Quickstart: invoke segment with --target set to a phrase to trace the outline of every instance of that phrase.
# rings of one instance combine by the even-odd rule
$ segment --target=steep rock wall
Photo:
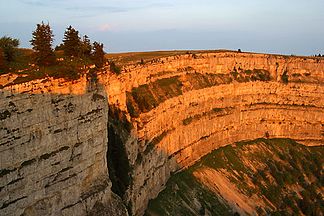
[[[211,151],[222,146],[238,141],[263,137],[289,137],[307,145],[323,145],[324,117],[323,109],[324,99],[324,61],[319,59],[240,53],[207,53],[209,54],[175,56],[156,60],[151,64],[131,66],[126,67],[121,75],[115,75],[109,72],[101,74],[100,79],[109,94],[109,104],[122,110],[128,112],[127,119],[133,123],[133,129],[124,141],[127,151],[131,169],[132,182],[126,192],[124,199],[129,205],[134,215],[142,215],[149,200],[155,197],[164,186],[169,177],[172,173],[190,165]],[[254,70],[269,72],[271,80],[233,79],[237,75],[250,73]],[[230,81],[218,82],[212,82],[203,76],[203,87],[187,79],[191,75],[197,77],[195,74],[218,75]],[[129,104],[148,102],[148,99],[155,103],[136,115],[132,115]],[[174,90],[174,78],[181,81],[181,91]],[[135,92],[140,101],[129,100],[129,95]],[[288,85],[282,82],[284,76],[288,77]],[[154,88],[158,85],[166,85],[170,83],[168,87]],[[163,79],[169,79],[162,82],[156,82]],[[166,93],[165,89],[171,90]]]
[[[0,93],[0,174],[0,215],[96,215],[101,212],[113,215],[126,215],[126,211],[119,197],[111,192],[111,183],[109,179],[106,159],[107,145],[108,104],[105,92],[101,86],[92,85],[84,78],[73,82],[66,82],[62,80],[38,80],[28,83],[6,87]]]
[[[296,84],[290,84],[286,86],[276,83],[253,82],[249,83],[227,85],[189,92],[179,97],[168,100],[150,112],[142,115],[145,122],[138,131],[139,140],[143,140],[138,143],[139,149],[134,163],[135,169],[134,176],[133,201],[139,206],[148,201],[153,194],[152,188],[162,188],[170,173],[190,165],[214,149],[237,141],[255,139],[261,137],[289,137],[307,145],[323,144],[324,120],[323,106],[324,90],[322,86],[307,86]],[[142,157],[144,162],[138,165],[136,161],[138,157]],[[151,146],[154,139],[160,136],[159,142]]]

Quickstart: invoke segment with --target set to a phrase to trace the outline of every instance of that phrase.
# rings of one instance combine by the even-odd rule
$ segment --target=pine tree
[[[55,47],[55,51],[58,51],[63,50],[63,44],[62,43],[60,44]]]
[[[91,55],[92,46],[89,38],[87,35],[85,35],[83,36],[82,45],[82,49],[81,47],[83,57],[90,57]]]
[[[0,70],[6,69],[5,68],[6,66],[4,53],[2,49],[0,47]]]
[[[18,39],[14,39],[10,37],[5,36],[0,38],[0,50],[1,48],[4,56],[3,57],[5,62],[9,62],[13,61],[16,56],[17,52],[17,48],[19,45],[19,41]]]
[[[93,45],[93,49],[92,58],[97,68],[99,68],[103,67],[105,60],[105,53],[103,49],[103,45],[104,46],[102,43],[94,42]]]
[[[37,28],[36,29],[32,34],[33,37],[31,41],[30,41],[32,46],[35,51],[35,57],[36,63],[40,66],[47,66],[53,64],[55,61],[55,56],[52,48],[53,38],[54,36],[51,29],[49,24],[45,24],[42,22],[41,24],[37,24]]]
[[[64,55],[70,57],[80,57],[81,53],[81,41],[79,36],[79,32],[76,30],[71,26],[69,26],[66,30],[64,35],[63,44]]]

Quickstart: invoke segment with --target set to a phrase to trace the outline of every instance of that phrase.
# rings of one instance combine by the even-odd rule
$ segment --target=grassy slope
[[[255,212],[261,215],[268,213],[272,215],[290,215],[294,214],[298,215],[302,214],[309,215],[323,215],[324,209],[323,196],[324,174],[323,176],[324,151],[324,147],[307,147],[288,139],[259,139],[254,141],[242,142],[216,150],[203,158],[192,167],[174,175],[168,182],[165,190],[161,192],[157,198],[149,203],[147,215],[203,215],[208,211],[213,215],[233,215],[234,210],[231,211],[228,203],[223,201],[220,194],[215,194],[203,183],[199,181],[194,177],[194,173],[205,168],[212,169],[220,172],[225,170],[227,174],[227,178],[236,185],[240,193],[247,197],[257,197],[266,203],[266,207],[262,206],[256,208]]]
[[[72,60],[74,61],[57,61],[54,65],[43,67],[39,67],[35,65],[34,60],[34,51],[30,49],[26,49],[19,48],[17,51],[16,56],[14,61],[9,63],[6,68],[0,71],[0,75],[8,73],[17,74],[18,76],[13,82],[8,85],[18,84],[44,78],[48,76],[56,78],[63,78],[71,80],[78,79],[81,74],[87,71],[86,66],[93,64],[89,58],[77,59]],[[63,51],[55,51],[55,55],[57,59],[62,58],[63,56]]]

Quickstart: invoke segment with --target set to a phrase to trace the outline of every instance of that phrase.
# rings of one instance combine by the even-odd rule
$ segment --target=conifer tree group
[[[81,38],[78,31],[70,25],[66,30],[64,34],[63,43],[57,46],[54,50],[63,50],[64,57],[70,59],[91,59],[97,68],[101,68],[104,64],[105,60],[104,56],[105,54],[104,49],[104,45],[102,43],[94,42],[92,45],[89,36],[85,35]],[[45,24],[42,22],[41,24],[37,24],[37,28],[33,33],[33,37],[31,41],[30,41],[32,46],[35,51],[36,63],[40,66],[52,65],[55,61],[55,57],[54,52],[52,48],[53,38],[54,36],[50,27],[49,24]]]
[[[35,71],[39,71],[33,75],[40,76],[40,74],[56,77],[62,77],[70,79],[77,79],[81,74],[87,70],[91,64],[94,64],[96,69],[102,68],[105,64],[105,58],[104,45],[96,41],[92,43],[87,35],[80,36],[79,31],[78,31],[70,25],[65,31],[63,40],[60,45],[56,46],[55,51],[53,48],[54,35],[50,25],[47,23],[42,22],[36,25],[36,29],[32,33],[32,37],[30,41],[33,50],[32,54],[18,49],[19,41],[20,40],[5,36],[0,38],[0,73],[18,70],[28,70],[27,65],[28,64],[32,66],[37,65],[38,66]]]

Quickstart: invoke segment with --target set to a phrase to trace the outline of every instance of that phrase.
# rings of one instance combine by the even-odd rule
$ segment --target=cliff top
[[[296,56],[292,56],[272,54],[266,54],[247,52],[224,50],[174,50],[172,51],[161,51],[139,52],[120,53],[106,54],[106,58],[110,61],[110,68],[107,64],[101,71],[114,71],[112,67],[112,63],[116,64],[119,69],[118,75],[122,71],[130,71],[135,68],[139,69],[148,67],[156,64],[156,63],[164,65],[163,67],[167,67],[169,62],[171,64],[180,59],[187,61],[189,59],[201,59],[212,56],[219,58],[225,57],[247,59],[245,58],[260,59],[274,59],[283,60],[287,62],[306,61],[309,63],[318,63],[322,64],[324,57]],[[13,72],[3,73],[0,72],[0,89],[16,87],[26,86],[27,83],[30,83],[29,87],[34,88],[35,83],[46,83],[50,82],[49,84],[56,80],[60,83],[65,83],[69,87],[71,82],[76,82],[80,81],[80,76],[72,76],[78,78],[68,79],[71,76],[76,74],[69,70],[55,66],[46,69],[42,68],[45,72],[37,68],[33,65],[28,65],[26,60],[23,65],[20,61],[20,66],[27,65],[25,69],[21,69]],[[79,69],[82,71],[79,75],[84,76],[92,69],[90,64]],[[31,54],[26,50],[27,56]],[[67,74],[64,76],[61,74]]]
[[[145,62],[157,59],[175,56],[182,55],[191,54],[195,55],[199,54],[218,53],[242,53],[247,54],[266,55],[276,57],[291,57],[302,58],[317,59],[322,57],[304,56],[287,55],[277,54],[256,53],[254,52],[246,52],[231,50],[219,49],[221,50],[181,50],[159,51],[154,51],[136,52],[114,53],[112,53],[106,54],[106,58],[116,62],[121,65],[129,65],[139,63],[141,63],[141,60],[145,61]]]

